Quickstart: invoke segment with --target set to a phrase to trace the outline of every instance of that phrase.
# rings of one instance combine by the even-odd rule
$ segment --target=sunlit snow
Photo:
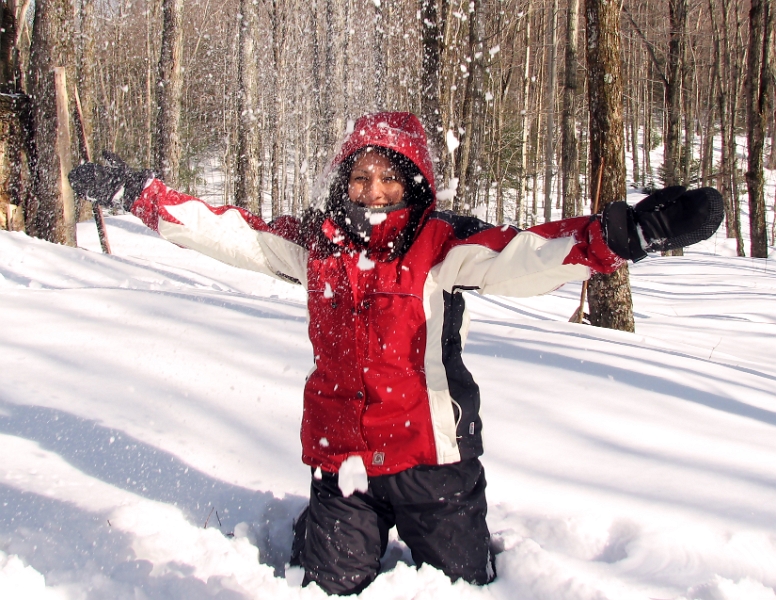
[[[313,366],[304,289],[259,274],[238,270],[165,242],[130,216],[106,217],[114,256],[101,255],[93,223],[79,224],[79,249],[54,245],[16,233],[0,232],[0,348],[4,363],[0,405],[0,599],[324,599],[316,587],[300,588],[300,571],[287,570],[292,523],[306,504],[312,471],[299,460],[303,381]],[[472,319],[464,359],[481,388],[490,527],[498,550],[498,580],[484,588],[452,583],[432,567],[415,568],[406,548],[392,532],[381,575],[359,597],[369,599],[627,600],[632,599],[773,600],[776,581],[776,272],[773,261],[735,257],[735,242],[720,234],[677,257],[652,257],[630,267],[637,333],[604,330],[567,322],[579,303],[580,284],[571,284],[543,297],[519,300],[465,292]]]

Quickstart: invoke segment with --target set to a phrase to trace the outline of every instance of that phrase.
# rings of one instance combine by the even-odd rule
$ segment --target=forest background
[[[600,205],[625,197],[626,148],[632,174],[629,185],[647,190],[674,184],[718,187],[726,203],[726,235],[737,240],[738,254],[765,258],[776,233],[765,217],[775,198],[765,198],[763,170],[776,168],[776,111],[772,100],[776,72],[773,0],[662,0],[610,2],[600,0],[177,0],[3,0],[0,51],[0,228],[20,230],[51,241],[76,245],[74,221],[91,217],[92,207],[73,198],[64,176],[74,164],[106,149],[116,153],[134,167],[151,166],[167,184],[216,202],[243,206],[269,220],[283,213],[299,214],[309,206],[316,180],[351,122],[365,111],[406,110],[421,116],[437,161],[439,207],[524,227],[551,219],[554,210],[565,217],[590,212],[595,197]],[[606,326],[632,330],[632,314],[619,318],[612,306],[630,305],[626,269],[618,281],[591,284],[591,321]],[[208,189],[206,175],[214,169],[221,173],[219,190]],[[749,225],[749,248],[743,247],[742,207]],[[662,146],[661,164],[653,164],[651,151]]]

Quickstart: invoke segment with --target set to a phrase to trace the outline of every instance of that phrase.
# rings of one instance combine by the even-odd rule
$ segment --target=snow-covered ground
[[[291,542],[291,521],[305,504],[310,472],[300,461],[299,431],[303,381],[312,364],[302,289],[257,274],[236,270],[160,240],[130,215],[106,219],[114,256],[100,255],[93,223],[79,225],[80,250],[52,245],[15,233],[0,232],[0,357],[0,599],[162,599],[325,598],[319,588],[299,588],[297,572],[284,570]],[[391,542],[381,577],[360,596],[366,599],[467,599],[626,600],[631,599],[776,600],[776,264],[771,260],[738,259],[730,242],[719,236],[676,258],[651,258],[631,267],[637,330],[634,335],[567,323],[579,300],[580,285],[568,285],[550,295],[529,300],[468,296],[474,322],[464,358],[482,387],[491,531],[503,551],[497,558],[499,578],[484,589],[451,582],[431,567],[415,568],[400,541]]]

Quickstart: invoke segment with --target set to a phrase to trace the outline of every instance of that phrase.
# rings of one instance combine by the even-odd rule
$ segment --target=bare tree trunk
[[[524,224],[525,200],[527,185],[527,166],[528,118],[530,83],[531,47],[530,43],[531,37],[531,22],[532,14],[530,2],[523,18],[525,23],[524,32],[524,42],[525,52],[522,79],[522,104],[518,119],[518,133],[517,152],[518,174],[516,190],[516,197],[515,220],[520,227]]]
[[[774,21],[769,0],[752,0],[749,15],[749,45],[747,57],[746,91],[747,117],[748,169],[746,176],[749,199],[750,239],[751,257],[768,258],[768,244],[766,226],[764,189],[764,145],[769,104],[770,84],[769,56]]]
[[[596,174],[603,162],[603,176],[601,188],[592,193],[600,197],[600,206],[594,208],[599,210],[608,203],[624,198],[626,192],[625,177],[620,44],[620,4],[609,0],[586,0],[588,87],[590,114],[590,172]],[[596,274],[591,279],[589,289],[590,320],[593,325],[633,332],[635,328],[627,265],[611,275]]]
[[[96,63],[95,50],[95,33],[94,0],[82,0],[80,10],[80,31],[78,36],[77,67],[77,77],[76,88],[81,104],[81,113],[80,125],[83,129],[84,144],[89,148],[95,148],[94,132],[96,87],[95,82],[95,67]],[[91,219],[93,215],[97,219],[97,214],[89,202],[84,199],[76,198],[76,211],[78,221],[86,221]],[[82,148],[81,155],[85,159],[86,155]]]
[[[485,71],[483,42],[484,38],[484,24],[483,5],[481,0],[472,0],[470,4],[469,21],[469,54],[471,58],[465,92],[462,124],[464,131],[461,147],[461,156],[459,166],[459,180],[458,193],[454,200],[453,211],[457,213],[475,208],[479,176],[480,155],[482,142],[482,133],[485,110],[483,83]]]
[[[446,170],[447,155],[444,144],[444,129],[442,119],[442,110],[440,98],[441,46],[441,32],[436,0],[421,0],[421,13],[423,37],[423,54],[421,68],[421,120],[425,128],[430,145],[439,162],[435,169],[440,177]]]
[[[385,110],[386,106],[386,85],[385,36],[385,24],[383,2],[379,1],[374,2],[374,44],[373,48],[374,64],[374,109],[377,111]]]
[[[682,153],[683,172],[682,177],[683,185],[687,186],[691,185],[693,179],[697,179],[694,175],[694,156],[697,104],[695,89],[695,77],[696,67],[693,48],[689,48],[687,43],[685,43],[682,69],[684,109],[684,143]]]
[[[563,206],[562,217],[566,218],[581,214],[581,199],[579,181],[579,157],[577,137],[576,104],[576,98],[578,86],[577,67],[579,8],[579,0],[568,0],[566,27],[564,95],[563,94],[562,157],[561,162],[563,193]]]
[[[18,9],[15,2],[9,1],[2,6],[0,16],[0,24],[4,30],[0,39],[0,123],[0,229],[17,230],[24,228],[24,217],[22,207],[24,203],[28,173],[26,167],[25,140],[25,126],[23,115],[28,115],[29,97],[22,93],[20,79],[17,72],[17,63],[18,49],[16,43],[18,39],[16,14]]]
[[[255,90],[255,74],[257,69],[254,58],[254,44],[255,14],[253,4],[248,0],[240,0],[240,10],[241,20],[239,24],[238,45],[237,136],[237,151],[235,193],[234,205],[248,209],[261,216],[261,208],[257,194],[256,176],[258,160],[255,153],[256,143],[256,116],[254,112]]]
[[[455,11],[459,4],[450,0],[439,0],[439,13],[444,16],[439,20],[441,38],[440,91],[440,105],[442,109],[443,137],[447,141],[446,132],[457,132],[456,121],[457,114],[455,109],[457,96],[456,72],[459,67],[456,61],[456,55],[459,51],[458,31],[461,27],[461,20],[454,17]],[[447,152],[445,160],[441,161],[440,165],[443,169],[440,174],[443,183],[437,187],[448,186],[453,189],[458,182],[453,180],[456,166],[456,156],[453,151],[446,147],[440,152]],[[444,208],[452,208],[451,200]]]
[[[154,79],[154,47],[153,43],[154,29],[154,24],[158,15],[158,4],[159,0],[147,0],[146,7],[146,66],[145,81],[146,87],[145,92],[146,96],[145,127],[145,147],[146,153],[144,163],[146,165],[152,165],[154,147],[153,143],[154,139],[154,117],[156,106],[155,100]]]
[[[285,185],[282,180],[283,170],[282,165],[284,161],[281,124],[285,121],[285,107],[281,84],[281,80],[285,67],[285,58],[283,50],[286,42],[287,24],[287,5],[279,0],[265,0],[269,15],[272,37],[271,45],[272,63],[270,82],[271,88],[274,92],[269,101],[269,113],[270,159],[269,169],[272,206],[271,218],[275,219],[283,213]]]
[[[503,223],[505,218],[504,201],[504,184],[506,175],[505,171],[512,158],[505,160],[503,144],[505,111],[508,105],[512,79],[513,74],[516,68],[514,61],[517,55],[516,51],[519,29],[512,38],[509,62],[503,58],[499,63],[499,67],[496,74],[491,71],[495,89],[493,108],[491,144],[491,156],[494,156],[493,176],[496,182],[495,199],[495,207],[494,222]],[[498,31],[504,28],[504,20],[501,15],[497,15],[496,27]],[[505,52],[501,48],[502,58]]]
[[[532,138],[530,146],[530,165],[530,175],[532,179],[532,190],[530,219],[526,219],[528,224],[531,226],[538,224],[538,192],[539,170],[539,143],[540,133],[542,129],[542,114],[540,110],[542,99],[542,86],[537,86],[536,101],[535,106],[536,116],[532,124]]]
[[[333,0],[325,0],[324,5],[325,42],[324,61],[324,79],[326,83],[321,92],[323,131],[322,144],[325,149],[329,150],[334,145],[335,129],[335,104],[334,97],[336,90],[335,86],[336,76],[336,55],[338,47],[335,31],[334,14],[335,9]]]
[[[682,103],[684,61],[686,52],[686,46],[687,0],[669,0],[669,10],[670,34],[668,58],[668,72],[665,86],[667,121],[665,140],[664,180],[665,186],[684,184],[681,175],[681,137]],[[665,255],[682,256],[684,252],[682,248],[666,251]]]
[[[353,118],[353,77],[351,73],[350,51],[351,45],[351,38],[353,34],[352,23],[352,15],[351,0],[344,0],[343,3],[344,16],[343,20],[344,28],[344,39],[342,47],[343,67],[342,65],[343,77],[343,116],[346,118]]]
[[[79,36],[78,69],[78,75],[77,84],[83,112],[83,121],[85,136],[90,147],[94,148],[93,126],[94,122],[95,96],[95,66],[96,62],[95,51],[95,36],[96,32],[94,10],[94,0],[81,0],[80,15],[81,28]]]
[[[666,186],[679,185],[680,153],[681,123],[682,59],[684,46],[687,15],[687,0],[669,0],[669,12],[670,34],[667,70],[665,82],[665,102],[667,118],[664,148],[663,180]]]
[[[717,85],[716,79],[719,75],[718,60],[711,69],[710,84],[708,88],[707,106],[706,107],[707,112],[705,121],[701,160],[701,182],[702,186],[706,187],[710,185],[713,169],[713,144],[715,128],[716,104],[714,100],[714,91]]]
[[[29,6],[29,0],[23,3],[21,10],[16,0],[6,0],[0,4],[0,93],[18,93],[24,90],[19,63],[21,33],[25,29],[26,22],[24,15]]]
[[[0,92],[7,93],[11,90],[15,89],[15,84],[13,74],[13,56],[15,35],[16,27],[15,2],[4,2],[0,4],[0,28],[2,29],[0,37]]]
[[[630,123],[631,151],[632,155],[633,179],[634,184],[638,185],[641,178],[640,174],[639,165],[638,138],[638,108],[637,99],[632,96],[630,96],[628,100]]]
[[[772,170],[776,170],[776,109],[772,116],[770,133],[771,143],[768,168]],[[773,74],[771,78],[772,81],[776,81],[776,64],[772,64],[771,69]],[[773,62],[776,63],[776,57]],[[772,103],[776,106],[776,102]],[[776,224],[776,219],[774,221]]]
[[[651,82],[647,81],[644,87],[644,96],[643,100],[645,129],[643,135],[644,145],[643,143],[644,157],[644,171],[647,182],[650,187],[654,186],[654,176],[651,157],[653,129],[653,118],[652,89]]]
[[[36,3],[31,55],[31,86],[33,101],[34,129],[33,137],[34,151],[31,163],[32,171],[32,200],[27,211],[27,232],[52,242],[65,244],[74,240],[69,231],[65,219],[65,205],[68,193],[72,194],[66,180],[62,180],[63,165],[57,150],[57,128],[66,124],[60,122],[57,107],[55,80],[55,68],[75,65],[75,56],[73,41],[73,7],[70,0],[49,0]],[[66,110],[64,114],[69,116],[73,112]],[[71,71],[71,82],[75,74]]]
[[[736,238],[737,256],[745,256],[741,229],[737,179],[736,112],[737,105],[736,86],[738,76],[737,57],[732,56],[732,50],[730,26],[731,0],[721,0],[722,18],[721,31],[716,33],[715,47],[722,46],[716,55],[721,57],[723,77],[718,78],[719,87],[718,100],[722,142],[720,183],[720,188],[725,204],[727,238]]]
[[[545,127],[544,154],[545,171],[544,176],[544,222],[552,221],[552,188],[554,169],[555,127],[555,106],[557,83],[557,38],[556,34],[557,26],[558,0],[553,0],[547,34],[548,53],[547,58],[547,88],[546,97],[547,115]]]
[[[182,86],[181,67],[181,54],[183,34],[182,20],[183,0],[163,0],[162,6],[163,18],[162,39],[157,80],[157,112],[154,163],[154,168],[160,177],[167,184],[175,188],[179,185],[181,150],[179,126],[180,122]]]

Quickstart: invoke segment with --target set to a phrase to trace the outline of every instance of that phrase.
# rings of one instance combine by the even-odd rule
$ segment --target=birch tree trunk
[[[183,0],[163,0],[162,7],[163,22],[162,29],[162,38],[157,79],[157,111],[154,158],[154,168],[159,177],[169,186],[176,188],[179,184],[181,149],[179,127],[180,121],[182,88],[181,65],[181,53],[183,37],[182,16]]]
[[[518,120],[518,131],[517,152],[518,174],[516,190],[516,197],[515,220],[520,227],[525,223],[525,201],[527,186],[527,165],[528,120],[529,98],[531,75],[530,67],[531,63],[531,22],[532,14],[530,2],[524,17],[524,42],[525,52],[522,77],[522,102]]]
[[[593,197],[599,196],[601,204],[593,209],[599,210],[608,203],[623,199],[626,193],[624,154],[624,137],[622,111],[622,89],[620,47],[620,3],[609,0],[586,0],[586,12],[588,83],[588,92],[590,112],[590,172],[594,177],[603,162],[603,176],[600,190],[592,190]],[[589,291],[590,320],[593,325],[627,331],[635,330],[627,264],[612,275],[595,274],[590,280]]]

